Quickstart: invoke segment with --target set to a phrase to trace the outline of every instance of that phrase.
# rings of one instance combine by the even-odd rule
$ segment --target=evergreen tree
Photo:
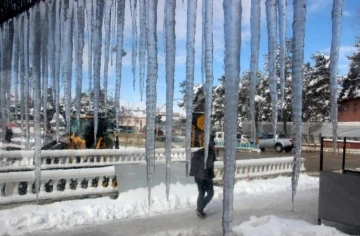
[[[311,59],[314,60],[314,65],[312,68],[308,63],[304,66],[303,101],[303,121],[308,122],[322,122],[328,120],[329,116],[330,104],[330,71],[329,67],[330,61],[330,57],[321,53],[316,53],[312,55]]]
[[[350,66],[350,68],[348,73],[345,77],[342,82],[342,89],[339,95],[339,100],[344,100],[352,98],[356,98],[360,97],[360,38],[357,38],[357,40],[354,46],[357,48],[357,52],[347,58],[351,61]]]

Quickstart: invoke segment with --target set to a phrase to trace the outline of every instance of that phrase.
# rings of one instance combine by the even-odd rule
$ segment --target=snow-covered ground
[[[107,223],[116,220],[130,219],[141,217],[145,219],[164,214],[177,214],[183,210],[187,211],[195,209],[197,196],[197,186],[192,184],[185,185],[177,184],[171,186],[169,203],[165,196],[165,184],[153,187],[152,194],[152,206],[149,213],[147,202],[147,190],[143,188],[130,191],[123,193],[115,200],[104,198],[60,202],[41,206],[29,205],[7,210],[0,211],[0,235],[18,235],[29,233],[41,234],[39,231],[50,230],[54,231],[71,230],[75,226],[87,226]],[[253,217],[249,220],[233,228],[238,235],[341,235],[337,230],[324,226],[314,226],[302,221],[283,219],[274,216],[258,215],[259,218]],[[256,208],[259,200],[265,202],[277,202],[276,196],[287,196],[290,200],[291,192],[290,177],[280,177],[273,179],[264,180],[242,181],[236,183],[234,191],[235,199],[234,209],[246,200],[246,206]],[[298,191],[308,191],[317,192],[318,186],[318,179],[301,174]],[[222,203],[222,187],[215,187],[215,194],[211,203],[205,211],[211,216]],[[175,229],[171,232],[156,232],[160,235],[201,235],[207,232],[190,227],[185,230],[179,230]],[[245,217],[248,219],[253,215],[249,215]]]

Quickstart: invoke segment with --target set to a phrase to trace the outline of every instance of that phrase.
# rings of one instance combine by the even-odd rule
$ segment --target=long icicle
[[[11,72],[12,66],[11,64],[13,56],[13,52],[14,32],[14,23],[15,25],[14,19],[13,19],[9,21],[9,30],[8,41],[9,43],[8,48],[7,69],[7,80],[5,86],[5,92],[6,94],[5,107],[7,119],[7,122],[10,123],[10,107],[11,87],[11,82],[12,74]]]
[[[56,1],[55,10],[56,15],[55,24],[55,35],[54,40],[55,48],[55,106],[56,106],[55,110],[56,130],[56,139],[58,143],[59,141],[59,129],[60,123],[59,119],[60,111],[60,84],[61,54],[61,43],[55,43],[56,41],[55,40],[61,38],[61,19],[61,13],[60,9],[61,5],[60,1]]]
[[[95,33],[96,35],[94,41],[94,96],[94,144],[96,145],[98,126],[99,101],[100,86],[100,82],[101,60],[102,38],[103,12],[104,14],[104,1],[100,0],[97,0],[96,3],[97,3],[96,10],[96,22]]]
[[[121,83],[122,61],[123,37],[124,26],[125,4],[125,0],[121,0],[117,1],[117,40],[116,61],[116,79],[115,100],[116,122],[116,130],[119,131],[119,125],[120,103],[120,95]]]
[[[165,2],[164,27],[165,25],[164,32],[166,41],[165,50],[166,82],[166,144],[165,148],[166,160],[166,195],[168,201],[169,199],[170,186],[171,168],[171,150],[173,119],[173,111],[174,89],[174,82],[175,60],[176,45],[175,24],[175,16],[176,0],[168,0]]]
[[[331,102],[331,113],[330,111],[332,126],[333,124],[333,149],[336,153],[337,143],[337,136],[338,118],[337,120],[338,112],[338,108],[337,99],[338,97],[337,92],[338,86],[337,73],[338,69],[339,49],[341,37],[342,19],[343,4],[343,0],[333,0],[332,19],[332,40],[331,44],[330,63],[330,72]]]
[[[256,140],[256,134],[255,107],[255,96],[256,90],[257,76],[259,56],[260,34],[260,25],[261,13],[260,0],[252,0],[251,7],[251,15],[250,19],[251,29],[251,47],[250,70],[250,111],[252,123],[252,140]]]
[[[76,67],[75,66],[76,74],[76,117],[78,123],[80,118],[81,104],[81,99],[82,83],[83,79],[82,72],[83,57],[84,41],[84,30],[85,26],[84,11],[85,10],[84,5],[84,1],[82,0],[78,0],[77,2],[76,19],[75,17],[76,23],[76,30],[75,30],[77,34],[75,36],[76,39],[74,43],[75,47]]]
[[[201,71],[202,85],[204,85],[205,77],[205,18],[203,17],[202,22],[202,50],[201,67]],[[206,0],[202,0],[202,16],[203,16],[205,16]]]
[[[25,135],[25,149],[29,149],[30,144],[29,141],[30,137],[29,130],[29,78],[30,80],[29,73],[29,27],[30,29],[29,22],[29,14],[26,14],[25,21],[25,32],[23,40],[24,40],[24,68],[25,72],[24,85],[24,94],[25,100],[24,100],[25,126],[25,131],[24,129]]]
[[[143,96],[145,79],[144,78],[145,74],[146,46],[146,10],[147,6],[146,4],[146,0],[139,0],[140,20],[141,24],[140,25],[140,30],[139,51],[139,65],[140,69],[139,73],[140,79],[139,84],[141,97],[141,101],[143,100]]]
[[[104,91],[104,97],[105,117],[107,117],[107,99],[108,79],[109,59],[109,50],[111,42],[110,43],[111,33],[111,13],[112,5],[114,4],[113,1],[106,1],[105,13],[104,17],[105,31],[104,60],[104,79],[103,83]]]
[[[20,106],[21,126],[21,130],[24,130],[24,111],[25,95],[24,91],[25,85],[25,61],[24,44],[23,40],[25,36],[24,37],[25,27],[25,21],[26,13],[19,17],[21,17],[20,25],[19,40],[19,54],[20,60],[19,58],[20,70],[19,74],[20,78]]]
[[[14,74],[13,72],[14,80],[13,78],[15,89],[14,87],[15,93],[15,116],[17,120],[17,115],[19,111],[18,109],[19,99],[19,78],[20,62],[21,56],[20,58],[19,43],[20,31],[21,27],[20,24],[21,18],[20,16],[16,18],[15,19],[14,44],[14,48],[13,52],[14,52],[13,60],[13,64]]]
[[[192,122],[193,105],[194,87],[194,77],[195,51],[194,47],[195,43],[196,21],[197,0],[188,0],[187,13],[187,32],[186,51],[187,55],[186,56],[186,93],[185,97],[186,103],[186,137],[185,141],[186,159],[186,176],[188,176],[190,160],[191,156],[191,144]]]
[[[156,87],[158,72],[157,49],[157,6],[158,0],[153,0],[148,2],[147,15],[147,50],[148,54],[147,67],[146,94],[146,125],[147,129],[146,136],[146,151],[147,173],[148,199],[148,205],[150,211],[151,203],[151,197],[152,177],[154,172],[155,164],[155,127],[156,105],[157,96]]]
[[[68,134],[70,133],[71,107],[71,91],[72,69],[72,22],[72,7],[73,5],[71,1],[63,1],[64,7],[64,13],[63,11],[65,21],[64,24],[65,30],[64,41],[64,45],[65,53],[63,57],[63,72],[62,76],[64,80],[64,93],[65,107],[66,129],[66,133]]]
[[[211,132],[211,119],[212,97],[213,75],[213,0],[206,0],[205,9],[205,16],[203,17],[205,20],[204,25],[205,37],[204,41],[205,45],[205,74],[206,80],[204,93],[205,91],[205,146],[204,167],[206,170],[206,164],[208,156],[209,147],[209,140]]]
[[[281,105],[280,103],[281,111],[281,117],[283,120],[284,108],[284,99],[285,79],[285,64],[286,44],[286,29],[287,21],[286,23],[287,18],[287,14],[286,13],[287,9],[287,5],[286,0],[278,0],[278,11],[279,17],[278,15],[279,25],[279,29],[280,49],[279,61],[280,67],[280,80],[281,100]]]
[[[93,44],[92,46],[93,34],[93,18],[96,16],[93,16],[93,2],[92,0],[88,0],[87,2],[86,0],[86,13],[87,19],[86,17],[87,22],[88,40],[88,81],[89,101],[89,112],[90,110],[91,99],[92,85],[92,72],[93,74],[92,67],[92,52]]]
[[[40,15],[41,21],[43,25],[42,28],[42,32],[41,37],[42,35],[41,44],[41,72],[42,82],[43,100],[43,104],[44,134],[44,138],[47,132],[47,128],[48,118],[47,113],[48,91],[48,30],[49,32],[48,23],[49,22],[47,13],[49,9],[47,5],[45,2],[40,2]]]
[[[48,58],[49,72],[51,80],[51,85],[52,91],[51,98],[52,104],[55,100],[55,46],[54,42],[55,32],[55,16],[56,18],[55,9],[55,1],[49,1],[47,2],[48,8],[48,12],[47,12],[49,24],[48,33],[48,50],[47,48],[48,54]]]
[[[268,37],[268,65],[269,81],[269,85],[272,107],[272,117],[273,127],[274,139],[276,138],[277,124],[277,100],[278,102],[277,93],[276,67],[276,27],[277,21],[276,0],[266,0],[266,5]]]
[[[224,62],[225,66],[225,102],[224,113],[225,143],[224,170],[223,183],[224,181],[223,194],[223,208],[222,221],[223,235],[227,236],[232,235],[233,201],[233,192],[235,176],[235,161],[237,141],[236,137],[237,129],[238,105],[240,62],[241,34],[241,17],[242,13],[241,0],[224,0],[223,6],[224,8],[224,25],[225,47],[225,58]]]
[[[40,114],[41,106],[41,49],[42,45],[41,34],[42,27],[36,26],[38,27],[32,27],[32,31],[34,29],[32,43],[33,41],[32,60],[32,73],[34,93],[34,122],[35,144],[35,158],[34,156],[35,164],[35,181],[37,202],[38,205],[40,187],[41,175],[41,118]],[[39,4],[36,4],[32,13],[34,15],[32,23],[37,23],[42,22],[39,9]]]
[[[301,155],[302,133],[302,99],[303,77],[304,44],[305,31],[306,19],[306,0],[294,0],[293,5],[294,12],[293,19],[293,23],[292,62],[292,107],[294,123],[294,145],[295,153],[293,165],[292,180],[292,208],[294,211],[294,202],[298,181],[301,163]]]
[[[130,0],[130,5],[132,21],[132,65],[133,83],[133,87],[135,91],[136,66],[137,50],[137,20],[136,22],[137,16],[137,0]]]
[[[6,91],[5,93],[6,84],[8,77],[7,78],[8,70],[7,66],[9,55],[8,56],[9,40],[9,22],[6,22],[2,27],[2,31],[0,37],[2,37],[2,42],[1,63],[1,84],[0,89],[1,95],[0,93],[1,109],[1,121],[3,125],[2,126],[2,142],[5,143],[6,126],[5,124],[7,123],[6,116],[5,108],[6,98]]]

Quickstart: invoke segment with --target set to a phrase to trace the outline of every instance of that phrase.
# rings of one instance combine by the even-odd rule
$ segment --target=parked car
[[[216,132],[215,134],[215,138],[214,140],[217,145],[220,144],[220,145],[224,143],[224,132]],[[250,139],[250,137],[246,135],[243,135],[239,133],[237,133],[237,139],[239,143],[249,143]]]
[[[272,134],[264,134],[259,137],[259,147],[261,151],[265,151],[266,148],[276,148],[274,149],[278,152],[281,152],[285,150],[285,152],[290,152],[294,147],[292,140],[292,139],[287,138],[285,135],[281,134],[276,134],[276,138],[274,140],[274,135]]]

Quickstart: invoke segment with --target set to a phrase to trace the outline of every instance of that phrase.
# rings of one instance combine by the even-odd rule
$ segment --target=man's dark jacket
[[[192,153],[191,163],[190,176],[194,176],[196,179],[200,179],[211,180],[215,177],[214,172],[214,163],[216,159],[216,155],[214,150],[213,148],[209,148],[208,157],[206,164],[206,169],[204,169],[204,162],[205,150],[206,149],[202,148]]]

